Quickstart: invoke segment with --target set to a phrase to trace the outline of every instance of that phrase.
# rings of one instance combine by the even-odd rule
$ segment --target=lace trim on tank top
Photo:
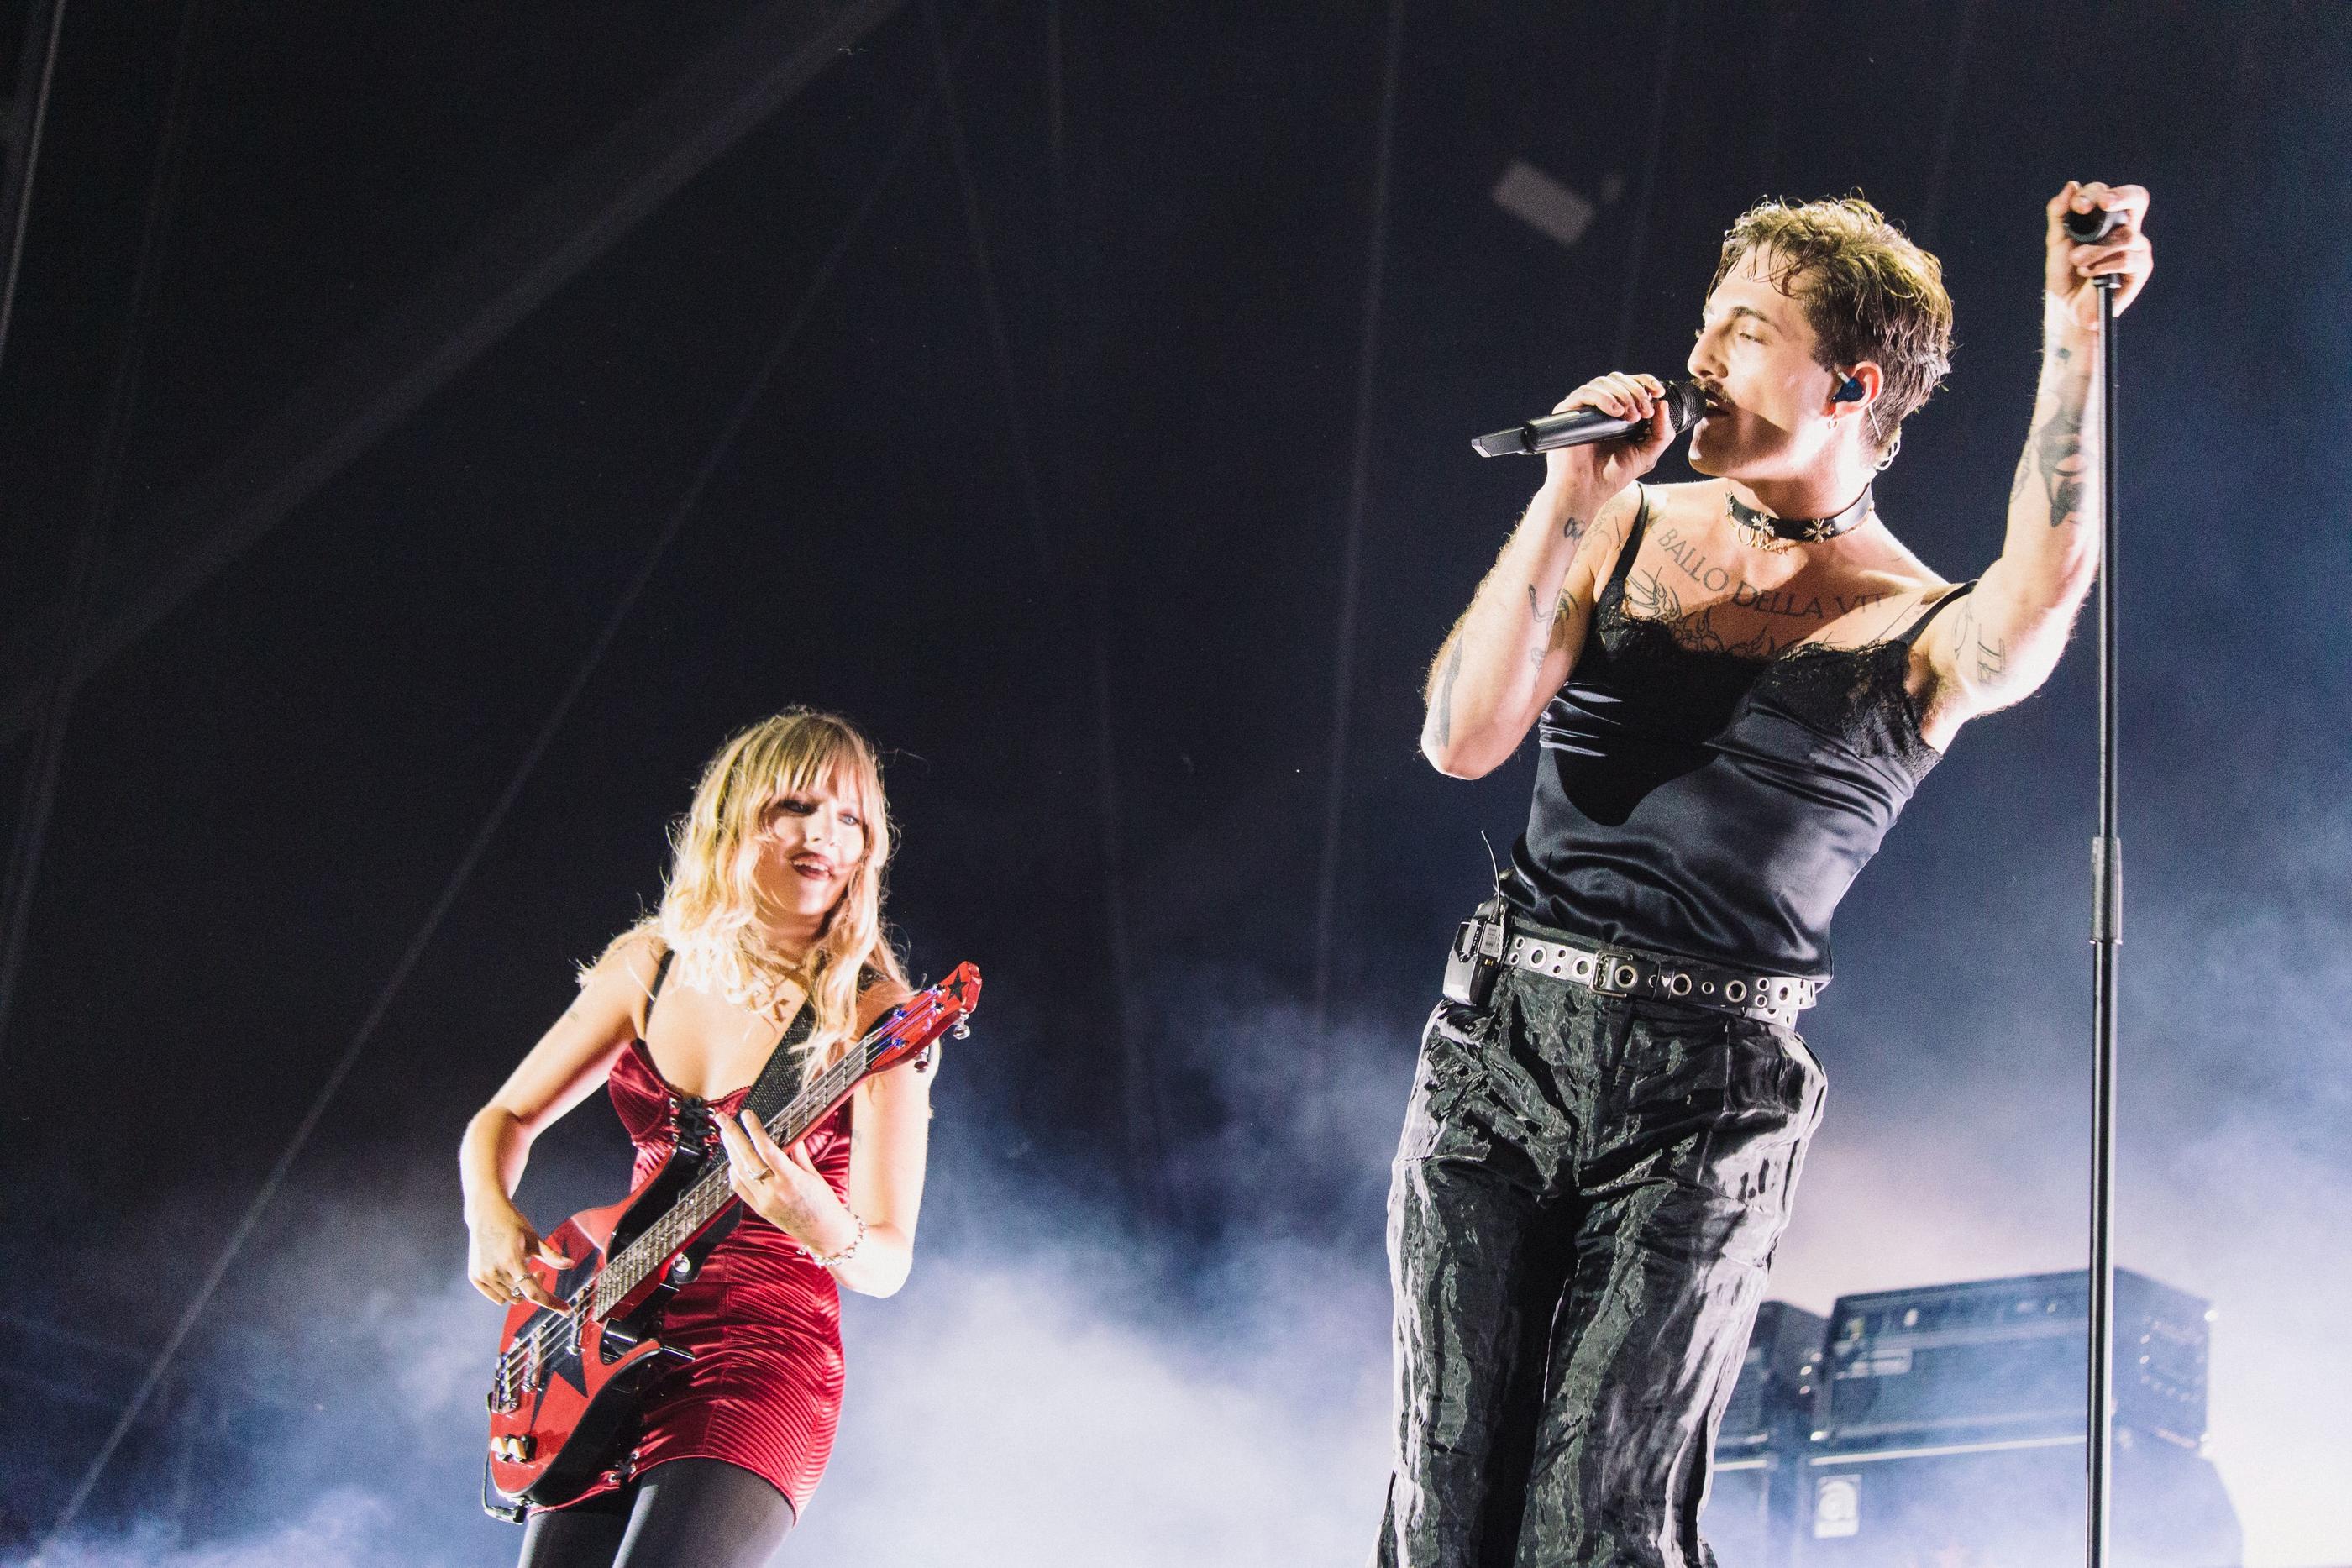
[[[1895,637],[1851,647],[1799,642],[1769,655],[1748,651],[1753,643],[1727,643],[1706,622],[1634,615],[1625,606],[1627,579],[1649,522],[1646,491],[1614,570],[1595,604],[1593,628],[1621,684],[1664,702],[1718,707],[1725,723],[1744,695],[1764,695],[1819,731],[1866,756],[1891,757],[1916,777],[1924,775],[1943,756],[1920,733],[1923,713],[1907,688],[1908,657],[1917,636],[1937,613],[1976,586],[1972,580],[1943,592]]]

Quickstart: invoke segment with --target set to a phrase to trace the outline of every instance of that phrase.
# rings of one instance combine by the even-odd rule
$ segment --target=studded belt
[[[1822,982],[1729,967],[1612,946],[1588,946],[1548,933],[1529,933],[1522,921],[1496,922],[1475,919],[1465,924],[1465,934],[1470,951],[1486,950],[1500,961],[1532,973],[1581,986],[1603,995],[1637,996],[1670,999],[1794,1027],[1799,1012],[1815,1004]]]

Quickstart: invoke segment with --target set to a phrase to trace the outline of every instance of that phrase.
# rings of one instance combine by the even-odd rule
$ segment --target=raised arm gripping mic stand
[[[2095,993],[2094,1136],[2092,1190],[2085,1547],[2088,1568],[2105,1568],[2108,1559],[2113,1416],[2113,1260],[2117,961],[2121,937],[2121,852],[2117,831],[2116,752],[2117,645],[2115,585],[2118,556],[2116,351],[2114,302],[2119,277],[2098,277],[2100,406],[2097,419],[2102,455],[2101,549],[2097,584],[2098,659],[2098,824],[2093,850]],[[2119,214],[2097,210],[2064,214],[2063,226],[2076,243],[2094,243],[2114,229]]]

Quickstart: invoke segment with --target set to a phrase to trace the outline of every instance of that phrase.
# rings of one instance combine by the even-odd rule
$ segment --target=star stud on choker
[[[1783,542],[1820,542],[1833,538],[1853,528],[1872,515],[1872,488],[1868,486],[1852,504],[1831,517],[1807,518],[1786,518],[1759,511],[1742,503],[1736,495],[1726,494],[1727,514],[1744,542],[1756,549],[1769,549]]]

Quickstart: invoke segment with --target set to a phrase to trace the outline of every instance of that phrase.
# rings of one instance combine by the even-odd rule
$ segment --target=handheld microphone
[[[2087,212],[2076,212],[2070,208],[2062,215],[2062,226],[2069,238],[2078,244],[2095,243],[2106,237],[2120,225],[2125,214],[2116,210],[2095,208]],[[2094,279],[2095,287],[2104,294],[2112,294],[2122,283],[2121,277],[2113,274],[2103,274]]]
[[[2062,225],[2068,237],[2078,244],[2095,243],[2109,235],[2121,222],[2125,214],[2116,210],[2095,208],[2087,212],[2076,212],[2070,208],[2062,215]]]
[[[1517,426],[1475,437],[1472,445],[1481,455],[1528,455],[1612,439],[1645,427],[1649,421],[1622,419],[1600,410],[1582,408],[1537,418]],[[1693,382],[1685,381],[1668,384],[1662,401],[1672,434],[1680,434],[1706,413],[1706,394]]]

